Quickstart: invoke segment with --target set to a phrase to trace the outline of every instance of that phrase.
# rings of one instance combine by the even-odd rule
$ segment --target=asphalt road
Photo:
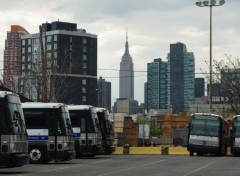
[[[0,168],[0,175],[4,175],[33,176],[80,176],[80,175],[85,176],[240,176],[240,158],[231,156],[223,157],[208,156],[200,157],[196,156],[192,157],[184,155],[112,155],[108,156],[104,155],[105,156],[99,156],[92,158],[86,158],[76,159],[66,162],[58,163],[52,162],[48,164],[37,165],[30,164],[22,167],[14,168]]]

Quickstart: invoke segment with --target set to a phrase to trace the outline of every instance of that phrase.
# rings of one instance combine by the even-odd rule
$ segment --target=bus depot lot
[[[91,158],[85,158],[75,159],[67,162],[63,162],[59,163],[51,162],[47,164],[31,164],[16,168],[0,168],[0,175],[4,175],[33,176],[35,175],[40,176],[77,176],[81,175],[88,176],[154,176],[223,176],[238,176],[240,172],[240,158],[228,156],[224,157],[208,156],[201,157],[195,156],[191,157],[187,155],[150,155],[146,154],[144,155],[106,155],[98,156]]]

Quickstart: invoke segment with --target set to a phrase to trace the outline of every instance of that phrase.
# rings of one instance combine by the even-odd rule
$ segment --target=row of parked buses
[[[240,115],[234,116],[230,121],[226,121],[222,116],[214,114],[196,113],[191,116],[191,120],[189,124],[189,128],[188,143],[187,148],[189,152],[190,156],[193,156],[195,152],[198,156],[202,156],[206,154],[214,154],[220,156],[225,156],[227,153],[227,148],[230,147],[231,149],[231,154],[234,156],[240,156]]]
[[[21,103],[18,95],[11,92],[4,91],[0,91],[0,141],[1,145],[0,154],[0,166],[15,167],[22,166],[29,163],[46,163],[50,161],[66,161],[83,156],[93,156],[101,154],[112,154],[115,150],[114,139],[113,122],[110,117],[107,109],[103,108],[98,108],[88,105],[66,105],[62,103],[49,103],[31,102]]]

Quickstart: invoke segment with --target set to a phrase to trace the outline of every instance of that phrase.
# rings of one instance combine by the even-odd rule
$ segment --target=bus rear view
[[[229,136],[229,126],[227,123],[221,116],[213,114],[197,113],[196,113],[191,116],[191,121],[189,125],[189,129],[188,144],[187,148],[189,152],[190,156],[193,156],[195,152],[198,156],[202,156],[206,154],[211,154],[220,155],[218,156],[226,155],[227,151],[227,145],[228,147],[227,139]]]
[[[41,163],[46,163],[52,160],[57,161],[55,162],[62,161],[67,161],[75,158],[75,151],[74,146],[75,138],[74,138],[68,109],[66,105],[61,103],[47,103],[29,102],[27,103],[22,103],[28,133],[29,147],[30,159],[30,163],[34,164]]]
[[[0,151],[0,166],[13,167],[17,167],[22,166],[29,163],[28,145],[27,134],[24,117],[19,96],[18,95],[11,92],[4,91],[0,91],[0,142],[1,146]]]

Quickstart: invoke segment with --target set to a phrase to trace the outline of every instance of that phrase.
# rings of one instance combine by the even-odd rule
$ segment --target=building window
[[[57,58],[57,52],[55,50],[54,54],[54,58]]]
[[[28,47],[28,53],[31,53],[31,47]]]
[[[85,55],[84,54],[82,60],[87,60],[87,56]]]
[[[84,101],[86,101],[86,96],[82,96],[82,101],[86,102]]]
[[[70,42],[72,42],[72,37],[70,37]]]
[[[87,39],[85,38],[83,38],[82,42],[83,44],[87,44]]]
[[[85,63],[83,63],[82,66],[82,68],[87,68],[87,64]]]
[[[57,43],[54,43],[54,50],[58,49],[57,48]]]
[[[52,40],[52,36],[47,36],[47,42],[51,42]]]
[[[57,35],[54,35],[54,40],[56,43],[57,39]]]
[[[82,89],[82,93],[86,93],[86,88],[84,86]]]
[[[84,78],[82,81],[83,86],[84,85],[86,85],[86,80]]]
[[[31,39],[28,39],[28,45],[31,45]]]
[[[87,48],[85,47],[83,47],[82,50],[83,52],[87,52]]]
[[[22,40],[22,44],[24,47],[25,43],[25,40]]]
[[[49,45],[48,43],[47,48],[48,51],[52,49],[52,47],[50,43]]]

